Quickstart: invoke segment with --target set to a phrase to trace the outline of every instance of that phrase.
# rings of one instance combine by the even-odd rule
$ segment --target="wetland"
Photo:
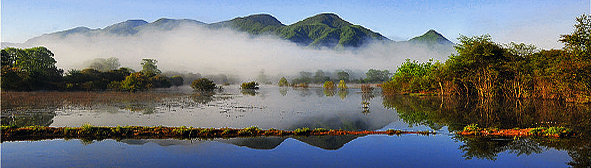
[[[135,138],[109,139],[64,138],[33,141],[2,141],[2,165],[9,167],[26,166],[33,167],[43,165],[60,167],[109,166],[135,167],[142,166],[191,166],[208,167],[246,166],[257,167],[266,166],[309,167],[366,165],[375,167],[410,166],[440,167],[443,162],[450,167],[471,167],[475,166],[496,167],[514,166],[521,167],[585,167],[591,163],[590,125],[591,115],[589,105],[530,99],[498,100],[448,96],[418,96],[402,95],[384,96],[378,87],[370,93],[364,93],[359,87],[351,86],[345,90],[328,90],[318,87],[300,88],[263,85],[255,92],[242,92],[237,85],[231,85],[213,94],[197,93],[187,86],[133,93],[119,92],[2,92],[2,124],[24,127],[33,125],[55,127],[80,127],[86,125],[116,127],[136,126],[155,127],[229,128],[234,129],[255,127],[265,130],[273,129],[293,131],[304,128],[312,130],[323,129],[350,131],[381,131],[394,130],[435,132],[429,135],[417,134],[372,135],[276,136],[171,139],[139,139]],[[572,129],[575,135],[561,138],[533,137],[465,136],[455,134],[471,124],[476,124],[480,127],[504,129],[548,127],[563,127]]]

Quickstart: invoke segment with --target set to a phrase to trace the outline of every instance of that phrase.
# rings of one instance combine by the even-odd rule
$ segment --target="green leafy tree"
[[[172,86],[172,84],[169,78],[164,75],[160,74],[153,76],[149,78],[149,82],[150,81],[153,88],[168,88]]]
[[[338,72],[337,73],[337,78],[338,80],[342,80],[346,82],[350,80],[350,76],[349,73],[348,73],[344,71],[340,71]]]
[[[392,74],[387,70],[379,70],[371,69],[366,73],[366,77],[365,82],[374,83],[388,81],[390,78]]]
[[[313,76],[313,81],[311,82],[316,83],[321,83],[327,81],[331,80],[330,79],[330,77],[326,77],[328,76],[321,70],[317,70],[315,73],[314,78]]]
[[[11,90],[21,90],[58,89],[60,83],[62,79],[63,70],[59,69],[54,65],[58,62],[54,59],[54,55],[51,51],[44,47],[36,47],[25,49],[12,48],[8,48],[2,49],[1,56],[2,71],[2,76],[6,76],[8,80],[2,80],[2,85],[4,89]]]
[[[156,65],[158,61],[154,59],[142,59],[141,66],[142,64],[142,70],[141,72],[145,75],[149,77],[151,77],[161,73],[161,72],[157,67],[157,65]]]
[[[128,76],[127,76],[125,80],[121,82],[121,90],[133,92],[146,90],[150,88],[151,88],[151,84],[147,76],[146,77],[143,73],[137,72],[135,73],[133,73]]]
[[[206,92],[210,92],[216,89],[216,85],[213,81],[206,78],[199,78],[201,79],[197,79],[192,82],[191,87],[192,88],[197,91]]]
[[[574,26],[575,29],[573,33],[564,35],[561,35],[560,41],[566,44],[565,45],[564,49],[573,54],[577,57],[585,58],[589,58],[591,55],[591,15],[584,14],[575,19],[577,23]]]
[[[591,26],[591,16],[584,14],[576,18],[576,24],[574,25],[575,31],[570,34],[562,35],[559,41],[563,42],[565,44],[563,53],[558,63],[557,67],[560,71],[558,78],[560,82],[558,85],[563,96],[563,98],[578,102],[591,102]]]

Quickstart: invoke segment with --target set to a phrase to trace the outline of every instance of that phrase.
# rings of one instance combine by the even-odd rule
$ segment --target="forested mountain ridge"
[[[362,26],[353,24],[341,18],[337,15],[333,13],[322,13],[307,18],[290,25],[286,25],[282,23],[276,18],[268,14],[256,14],[243,17],[237,17],[233,19],[209,24],[195,20],[189,19],[174,19],[162,18],[150,23],[143,20],[129,20],[111,25],[104,28],[91,29],[87,27],[79,27],[47,34],[37,37],[28,40],[25,44],[36,44],[47,38],[64,38],[70,35],[95,36],[100,35],[131,36],[147,30],[171,30],[184,25],[198,25],[213,29],[227,28],[248,33],[254,35],[273,35],[290,41],[302,46],[308,46],[314,48],[355,48],[375,42],[391,42],[393,41],[376,32]],[[440,34],[430,29],[428,32],[421,36],[413,38],[408,42],[423,43],[429,45],[454,44]]]

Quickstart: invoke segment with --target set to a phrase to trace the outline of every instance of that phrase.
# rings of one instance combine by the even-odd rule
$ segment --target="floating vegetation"
[[[457,134],[467,136],[473,135],[480,136],[495,136],[518,137],[534,136],[551,137],[557,137],[555,138],[573,136],[575,133],[570,129],[563,127],[548,127],[526,128],[521,129],[519,128],[508,129],[488,128],[481,128],[476,124],[471,124],[464,127],[463,131],[457,133]]]
[[[201,139],[216,138],[249,137],[260,136],[313,136],[336,135],[358,135],[381,134],[395,135],[406,134],[416,134],[425,135],[436,134],[435,132],[427,131],[409,131],[397,130],[375,131],[358,131],[330,130],[322,128],[311,129],[307,128],[299,128],[293,131],[280,130],[274,129],[263,130],[255,126],[241,129],[231,128],[196,128],[183,126],[179,127],[173,127],[155,126],[151,127],[143,126],[119,126],[113,127],[99,126],[95,126],[88,124],[84,124],[80,127],[60,127],[28,126],[23,127],[15,126],[1,126],[2,136],[1,141],[37,140],[62,138],[93,139],[184,139],[203,138]]]

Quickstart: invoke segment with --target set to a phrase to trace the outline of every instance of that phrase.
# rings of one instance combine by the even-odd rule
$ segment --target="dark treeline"
[[[139,73],[129,68],[123,68],[115,69],[119,67],[118,58],[100,59],[96,59],[90,64],[90,68],[81,70],[69,70],[64,76],[64,71],[54,66],[57,62],[54,58],[54,54],[45,47],[36,47],[27,49],[9,48],[1,49],[1,63],[2,67],[1,78],[1,86],[2,90],[28,91],[39,90],[56,90],[87,91],[102,90],[139,91],[154,88],[163,88],[182,85],[184,80],[181,76],[166,77],[157,67],[157,61],[153,59],[143,59],[141,64],[143,68]]]
[[[512,43],[503,45],[493,42],[489,35],[470,37],[463,36],[459,38],[460,44],[455,46],[457,54],[451,55],[445,63],[431,61],[422,63],[408,60],[399,67],[390,81],[384,83],[382,87],[385,94],[408,93],[412,92],[451,95],[477,95],[482,98],[504,97],[509,98],[531,98],[558,99],[573,102],[586,103],[591,102],[591,40],[591,16],[583,15],[576,18],[575,30],[572,34],[562,35],[559,41],[564,42],[565,48],[558,50],[537,50],[535,46],[529,45]]]

